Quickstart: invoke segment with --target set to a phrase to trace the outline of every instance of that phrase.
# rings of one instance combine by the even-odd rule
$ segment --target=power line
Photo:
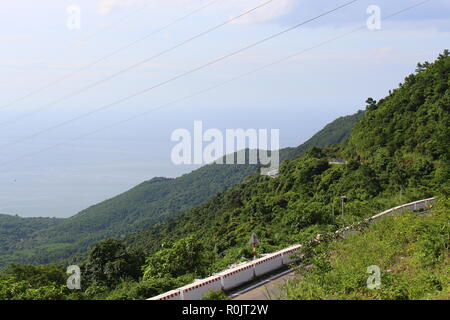
[[[24,115],[0,124],[0,127],[5,128],[14,123],[18,121],[28,117],[39,112],[68,99],[76,96],[84,92],[110,80],[129,71],[176,49],[180,47],[189,43],[194,40],[212,32],[261,8],[276,0],[268,0],[257,6],[249,10],[248,10],[237,16],[227,20],[226,21],[204,31],[180,43],[162,51],[150,57],[136,63],[115,73],[114,73],[107,77],[83,87],[80,89],[66,95],[50,103],[45,104],[30,112]]]
[[[14,163],[23,159],[28,158],[65,145],[71,142],[77,141],[100,132],[140,118],[153,112],[190,99],[220,87],[268,68],[296,57],[302,54],[323,46],[360,31],[364,30],[368,27],[364,25],[350,31],[324,41],[317,44],[275,61],[229,79],[194,93],[172,101],[161,105],[155,108],[125,119],[76,137],[50,146],[41,150],[18,157],[12,160],[0,163],[0,166],[5,166],[9,164]],[[388,20],[391,18],[430,2],[432,0],[425,0],[383,17],[384,20]]]
[[[220,57],[169,79],[147,88],[108,104],[58,124],[40,131],[27,137],[17,140],[0,147],[3,149],[8,147],[33,138],[42,134],[61,127],[99,112],[118,104],[136,97],[160,87],[212,65],[231,57],[256,46],[268,41],[316,20],[322,17],[337,11],[360,0],[353,0],[326,12],[290,27],[283,30],[244,47],[226,55]]]
[[[82,71],[113,55],[111,54],[94,62],[82,67],[75,71],[53,81],[20,97],[9,103],[5,105],[0,106],[0,110],[8,108],[14,105],[19,102],[20,102],[41,92],[61,82]],[[80,40],[81,42],[89,40],[94,37],[108,29],[116,25],[120,22],[128,19],[133,15],[142,11],[148,7],[154,0],[150,0],[150,1],[146,3],[121,19],[115,22],[109,24],[100,28],[101,29],[87,36]],[[45,63],[43,61],[37,64]],[[118,51],[113,54],[119,53]]]

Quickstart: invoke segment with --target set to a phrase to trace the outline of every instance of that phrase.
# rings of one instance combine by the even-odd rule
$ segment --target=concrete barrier
[[[282,254],[278,252],[274,253],[254,261],[255,267],[255,276],[260,276],[283,267]]]
[[[181,294],[180,290],[176,289],[178,290],[173,290],[162,294],[151,298],[146,300],[181,300]]]
[[[208,278],[197,281],[191,284],[185,286],[178,289],[181,293],[181,300],[201,300],[210,290],[217,291],[222,289],[221,282],[221,277],[217,276],[213,276]]]
[[[297,245],[281,250],[282,258],[282,264],[285,265],[292,263],[299,259],[296,255],[301,247],[301,245]]]
[[[221,278],[222,289],[227,290],[237,287],[250,281],[254,279],[254,263],[252,262],[229,270],[227,270],[222,272],[218,274]]]

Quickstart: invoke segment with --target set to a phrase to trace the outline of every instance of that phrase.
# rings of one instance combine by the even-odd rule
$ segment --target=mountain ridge
[[[178,214],[209,199],[215,195],[243,181],[248,177],[257,173],[258,165],[249,164],[239,165],[209,164],[176,178],[155,177],[142,183],[123,193],[89,207],[75,215],[68,218],[61,219],[59,223],[46,228],[35,230],[19,243],[12,243],[3,237],[5,245],[0,253],[0,266],[13,262],[40,263],[49,263],[75,255],[84,253],[90,244],[109,237],[122,238],[131,233],[160,222],[167,218]],[[362,118],[363,112],[359,110],[356,114],[339,118],[325,126],[303,144],[297,147],[281,149],[280,154],[281,160],[289,159],[305,152],[310,145],[323,146],[340,142],[348,136],[352,127]],[[0,227],[0,238],[3,231]]]
[[[275,178],[255,174],[204,202],[154,225],[126,236],[125,240],[110,238],[93,244],[87,255],[71,262],[80,266],[83,276],[84,291],[71,292],[65,287],[64,266],[10,266],[0,278],[0,295],[11,299],[11,283],[17,289],[12,298],[39,298],[43,296],[58,299],[146,299],[223,270],[226,266],[253,259],[252,249],[247,242],[254,232],[260,241],[256,253],[261,256],[296,243],[309,244],[319,234],[327,235],[397,205],[433,196],[447,204],[441,209],[448,213],[448,198],[450,194],[450,122],[450,52],[446,50],[432,63],[427,63],[408,76],[400,86],[378,102],[368,98],[363,120],[358,121],[349,138],[339,144],[320,148],[314,147],[296,158],[283,160]],[[430,234],[422,227],[404,230],[401,222],[394,237],[384,243],[381,251],[373,247],[380,262],[386,261],[384,250],[399,261],[403,250],[395,244],[410,242],[405,234],[421,237],[418,254],[426,253],[430,257],[423,262],[432,268],[419,268],[429,273],[414,278],[414,283],[406,286],[412,290],[434,290],[437,296],[442,296],[444,287],[434,280],[447,279],[432,264],[448,266],[448,226],[441,224],[449,219],[444,216],[434,222]],[[347,299],[349,290],[365,284],[359,277],[367,278],[366,267],[373,262],[371,258],[356,270],[359,276],[350,281],[348,276],[344,276],[340,292]],[[331,264],[313,252],[307,251],[318,262],[315,272],[332,271],[329,278],[334,286],[335,273]],[[394,282],[392,299],[414,297]],[[368,246],[361,243],[362,252],[372,254]],[[381,228],[384,234],[391,234],[391,229]],[[352,261],[348,270],[359,266]],[[62,280],[54,281],[56,275],[63,275]],[[344,159],[336,164],[329,159]],[[315,289],[318,283],[312,278]],[[324,282],[325,290],[329,284]],[[34,284],[29,288],[31,279]]]

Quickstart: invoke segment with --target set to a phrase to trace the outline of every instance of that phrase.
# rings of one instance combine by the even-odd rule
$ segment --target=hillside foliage
[[[409,213],[391,216],[371,225],[366,231],[349,236],[345,240],[328,243],[323,243],[313,249],[315,253],[309,258],[300,262],[309,267],[297,270],[302,276],[301,281],[293,280],[284,287],[285,294],[281,299],[298,300],[308,300],[379,299],[400,300],[423,299],[450,299],[450,284],[449,280],[450,270],[450,198],[442,198],[436,207],[429,214],[417,213]],[[374,283],[369,277],[374,273],[368,267],[375,266],[380,269],[379,286],[369,286]]]
[[[319,233],[325,234],[399,204],[434,196],[445,200],[449,193],[450,67],[450,56],[447,50],[433,63],[420,64],[417,70],[385,98],[377,102],[369,97],[364,115],[345,142],[323,148],[311,147],[305,154],[283,161],[277,178],[255,174],[248,177],[241,183],[222,191],[209,200],[125,237],[121,240],[109,240],[94,244],[86,258],[79,261],[84,277],[84,290],[78,294],[83,298],[116,299],[142,299],[208,275],[239,261],[251,259],[251,250],[248,241],[252,233],[256,233],[261,243],[257,254],[268,253],[295,243],[307,243]],[[404,249],[414,257],[425,255],[419,263],[432,264],[423,268],[407,264],[425,276],[434,267],[443,268],[441,258],[449,256],[442,253],[448,244],[441,241],[448,218],[448,206],[435,214],[428,230],[418,219],[417,224],[411,215],[405,216],[406,229],[402,229],[402,223],[393,225],[392,238],[386,238],[391,230],[376,226],[373,233],[366,233],[369,240],[382,239],[380,246],[372,245],[373,250],[383,250],[373,255],[375,262],[386,268],[393,265],[382,256],[392,259],[402,256]],[[412,287],[406,288],[403,293],[393,292],[366,298],[409,298],[428,297],[427,281],[442,282],[441,275],[434,279],[418,276],[414,280],[421,292],[411,293]],[[328,272],[331,280],[323,279],[324,288],[344,267],[345,263],[357,262],[356,251],[352,252],[343,247],[343,257],[349,253],[355,260],[336,260],[335,266],[331,256],[324,258],[324,272]],[[352,297],[351,285],[356,291],[362,277],[349,281],[337,279],[336,295]],[[405,284],[406,280],[386,275],[386,280]],[[345,164],[330,164],[330,159],[345,158]],[[362,244],[353,244],[358,248],[362,248],[366,239],[361,236]],[[362,254],[361,264],[370,261]],[[300,288],[294,294],[303,295]],[[341,196],[345,196],[346,202],[341,202]]]
[[[241,182],[246,178],[256,173],[259,166],[255,164],[231,165],[210,164],[175,179],[163,178],[154,178],[139,185],[124,193],[86,209],[67,219],[26,218],[4,215],[0,215],[0,267],[12,263],[27,263],[38,264],[55,262],[78,255],[84,255],[90,245],[98,241],[112,237],[121,239],[131,233],[149,227],[166,219],[177,215],[208,200],[215,195]],[[303,144],[296,148],[287,148],[280,150],[280,159],[292,159],[302,154],[311,146],[316,146],[320,147],[341,142],[347,137],[355,124],[363,116],[361,111],[353,115],[339,118],[328,125]]]

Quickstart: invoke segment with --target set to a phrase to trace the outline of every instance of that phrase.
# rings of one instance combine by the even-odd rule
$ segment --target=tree
[[[144,268],[144,279],[157,278],[169,276],[176,277],[191,273],[200,276],[205,275],[207,265],[211,264],[210,258],[205,249],[203,243],[192,235],[190,236],[175,242],[172,248],[167,248],[159,251],[147,259]]]
[[[124,242],[116,239],[109,239],[96,243],[89,254],[88,262],[83,266],[83,273],[86,273],[87,280],[95,284],[103,284],[109,287],[113,286],[120,282],[123,279],[130,279],[137,280],[141,275],[140,266],[142,265],[143,261],[142,255],[138,252],[134,252],[126,248]]]
[[[376,109],[377,101],[370,97],[366,100],[367,108],[367,110],[374,110]]]
[[[29,286],[36,287],[55,284],[63,285],[66,283],[67,275],[64,266],[55,264],[38,266],[17,264],[11,264],[3,273],[4,276],[14,279],[16,281],[23,281],[28,282]]]

